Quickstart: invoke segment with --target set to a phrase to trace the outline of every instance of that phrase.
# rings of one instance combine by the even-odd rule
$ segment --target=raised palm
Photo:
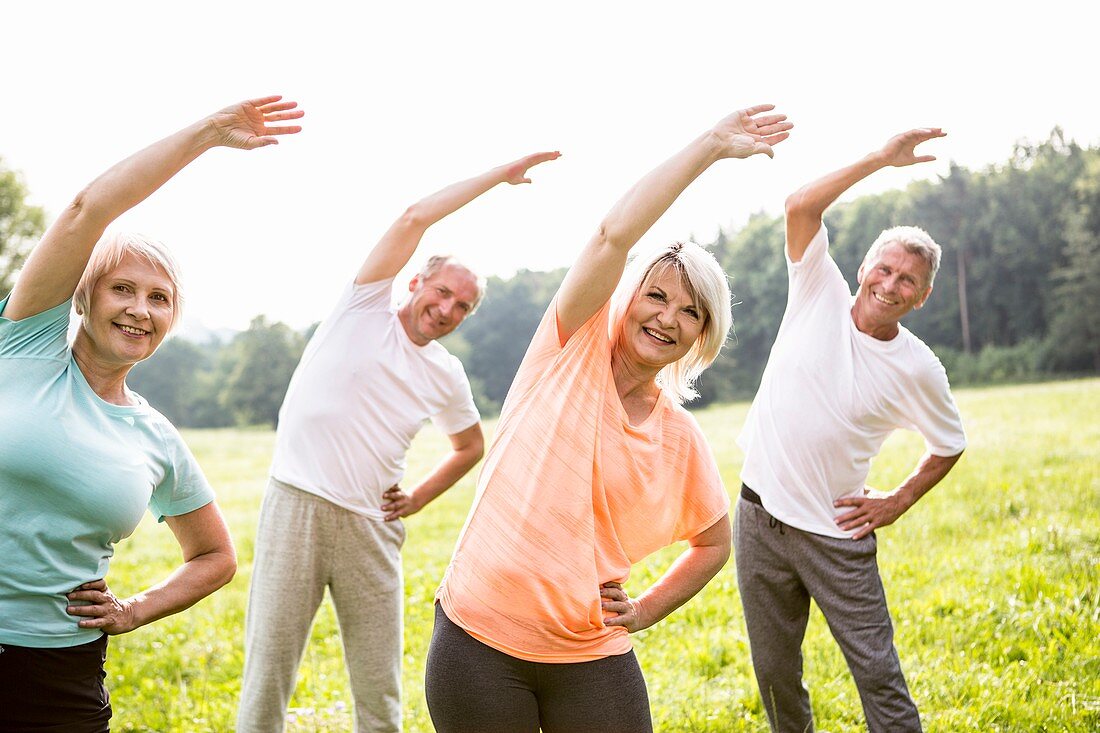
[[[229,147],[244,149],[252,149],[278,143],[276,136],[297,133],[302,129],[300,125],[271,126],[271,123],[301,118],[305,112],[296,108],[298,103],[291,101],[281,101],[282,97],[277,95],[245,101],[228,107],[214,114],[210,119],[210,123],[218,136],[219,144]]]
[[[774,110],[774,105],[767,104],[753,106],[733,113],[720,121],[714,126],[714,131],[722,145],[721,157],[744,158],[760,153],[773,157],[772,147],[786,139],[794,125],[786,120],[786,114],[762,114]]]
[[[902,167],[923,162],[930,162],[936,159],[934,155],[923,155],[919,156],[915,154],[915,147],[925,141],[947,135],[939,128],[917,128],[897,135],[890,139],[882,148],[882,154],[885,158],[887,164],[896,167]]]

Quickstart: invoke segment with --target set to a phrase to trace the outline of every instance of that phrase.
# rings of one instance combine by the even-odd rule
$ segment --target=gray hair
[[[487,288],[486,278],[476,273],[470,268],[453,255],[432,255],[415,276],[423,282],[440,271],[444,266],[451,265],[462,268],[475,277],[478,294],[471,306],[470,312],[466,315],[472,315],[477,309],[484,298]]]
[[[705,320],[702,333],[686,354],[677,361],[665,366],[657,376],[657,384],[679,404],[699,397],[694,385],[699,376],[717,357],[726,340],[732,324],[730,291],[727,277],[712,253],[697,244],[676,242],[641,253],[629,263],[611,299],[609,332],[614,342],[620,336],[625,318],[634,300],[647,282],[671,268],[677,272],[694,300],[702,310]]]
[[[175,258],[163,243],[138,233],[108,233],[95,246],[74,292],[73,303],[75,310],[82,315],[88,312],[91,295],[99,279],[118,266],[128,253],[142,258],[165,272],[172,286],[171,299],[173,314],[169,332],[180,322],[183,306],[183,296],[180,279],[180,268]]]
[[[923,259],[928,267],[928,276],[926,286],[931,286],[939,267],[942,253],[942,249],[924,229],[912,226],[898,226],[885,230],[881,233],[868,250],[861,266],[865,266],[872,262],[882,249],[892,244],[897,244],[903,247],[907,252],[917,255]]]

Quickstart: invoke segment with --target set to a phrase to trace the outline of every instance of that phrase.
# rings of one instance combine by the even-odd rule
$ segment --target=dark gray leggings
[[[633,652],[581,663],[539,663],[518,659],[483,644],[452,622],[436,603],[434,629],[426,664],[425,689],[430,716],[438,733],[537,733],[540,729],[546,733],[651,733],[653,729],[644,677]]]

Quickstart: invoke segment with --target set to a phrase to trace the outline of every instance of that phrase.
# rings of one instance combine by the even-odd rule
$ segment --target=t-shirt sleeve
[[[461,432],[471,427],[481,419],[473,398],[470,383],[460,362],[456,357],[451,356],[453,382],[449,401],[445,409],[431,418],[436,427],[446,434],[451,435]]]
[[[693,417],[687,415],[691,432],[688,453],[683,462],[685,468],[681,510],[675,528],[674,541],[687,540],[706,530],[729,511],[730,500],[711,449]]]
[[[154,490],[149,503],[150,511],[162,522],[166,516],[177,516],[199,509],[215,499],[215,494],[198,463],[176,429],[164,420],[163,435],[165,442],[166,462],[164,478]]]
[[[787,310],[793,312],[801,309],[809,303],[815,303],[825,295],[839,299],[847,299],[851,297],[850,290],[839,268],[829,253],[829,242],[827,229],[823,223],[805,251],[800,261],[794,262],[787,258],[789,285]]]
[[[386,311],[392,307],[393,288],[394,278],[385,279],[360,285],[353,281],[348,284],[337,306],[337,310],[351,310],[363,312]]]
[[[2,316],[8,302],[7,297],[0,301],[0,358],[23,357],[32,358],[59,359],[68,358],[67,332],[71,307],[71,299],[50,309],[15,322]]]
[[[917,381],[917,388],[910,395],[911,405],[909,411],[913,426],[925,439],[927,450],[934,455],[945,457],[957,455],[965,449],[967,442],[960,414],[950,389],[946,373],[940,361],[930,354],[931,361]]]

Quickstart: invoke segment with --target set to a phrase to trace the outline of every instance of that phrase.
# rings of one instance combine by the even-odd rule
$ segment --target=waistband
[[[758,494],[742,482],[740,494],[741,498],[751,503],[762,506],[762,502]]]

